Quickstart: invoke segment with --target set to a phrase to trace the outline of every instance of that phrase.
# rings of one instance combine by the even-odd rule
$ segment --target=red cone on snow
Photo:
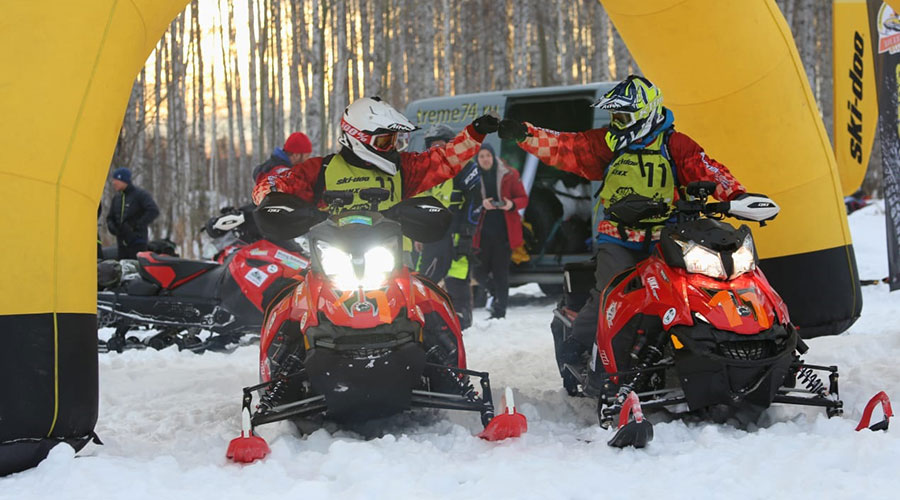
[[[226,454],[227,458],[238,463],[251,463],[256,460],[263,458],[270,453],[270,449],[267,443],[262,437],[252,434],[245,436],[242,432],[242,435],[230,441]]]
[[[504,401],[504,412],[495,416],[478,436],[483,439],[490,441],[500,441],[509,438],[518,437],[527,431],[527,420],[525,416],[517,412],[514,403],[512,391],[507,386]]]
[[[887,430],[888,428],[890,417],[892,417],[892,410],[890,400],[885,392],[881,391],[871,398],[865,407],[863,415],[858,425],[855,430],[858,431],[867,428],[874,431],[879,430]],[[882,421],[870,426],[869,424],[873,410],[880,402],[884,416]]]

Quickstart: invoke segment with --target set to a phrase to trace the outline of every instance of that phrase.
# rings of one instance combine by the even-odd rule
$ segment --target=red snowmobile
[[[100,351],[150,347],[160,349],[175,344],[180,348],[199,352],[209,349],[219,349],[238,341],[244,334],[260,332],[265,307],[279,291],[301,279],[301,273],[309,264],[300,247],[292,242],[274,243],[269,240],[250,238],[240,229],[246,225],[245,213],[230,211],[211,220],[206,230],[213,236],[236,232],[238,239],[227,247],[228,252],[220,252],[217,261],[192,260],[146,252],[139,253],[136,261],[111,262],[106,260],[99,264],[102,275],[104,265],[110,264],[119,268],[109,273],[116,276],[98,294],[98,322],[101,327],[115,327],[116,331],[108,341],[99,343]],[[160,331],[143,342],[126,334],[137,327],[153,328]],[[202,342],[197,335],[202,329],[211,332],[211,337]],[[127,266],[134,266],[133,272],[121,272]]]
[[[591,287],[593,265],[579,273],[570,267],[565,277],[567,295],[555,312],[552,326],[560,371],[569,394],[597,397],[599,422],[606,428],[619,416],[619,429],[609,445],[643,447],[653,436],[651,424],[642,417],[640,410],[664,408],[677,412],[686,410],[702,418],[722,422],[732,419],[743,425],[755,420],[772,402],[822,407],[829,417],[842,415],[837,366],[814,366],[800,358],[808,349],[790,320],[787,307],[759,269],[757,252],[748,226],[736,228],[719,219],[734,214],[729,203],[705,203],[715,188],[714,182],[690,183],[686,191],[694,200],[678,200],[670,213],[669,205],[632,194],[609,209],[609,216],[631,227],[647,217],[670,214],[674,223],[664,228],[652,256],[615,277],[601,292],[600,312],[592,353],[585,349],[579,360],[561,359],[562,343],[574,342],[573,322]],[[827,372],[827,383],[818,376]]]
[[[460,326],[447,294],[438,286],[413,273],[403,262],[403,236],[428,243],[441,237],[450,221],[450,213],[431,197],[408,199],[379,214],[375,208],[391,194],[382,188],[364,189],[358,195],[372,206],[369,211],[340,211],[354,200],[352,191],[327,191],[323,198],[334,214],[308,231],[312,264],[303,281],[279,296],[267,312],[260,340],[260,384],[244,388],[242,436],[231,441],[226,455],[236,462],[250,462],[268,454],[268,446],[254,431],[255,426],[291,418],[300,428],[323,417],[340,422],[363,421],[421,407],[477,411],[485,428],[480,436],[491,441],[517,436],[526,430],[526,418],[514,410],[510,389],[506,393],[506,410],[495,416],[488,373],[468,370]],[[298,198],[274,192],[260,206],[257,213],[288,217],[302,217]],[[479,378],[480,392],[470,384],[470,377]],[[253,391],[259,391],[259,403],[253,407]]]

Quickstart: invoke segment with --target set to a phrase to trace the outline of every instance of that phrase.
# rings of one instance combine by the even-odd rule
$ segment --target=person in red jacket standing
[[[475,159],[481,170],[482,209],[473,242],[480,262],[475,269],[475,277],[487,290],[493,299],[489,306],[492,318],[504,318],[506,313],[508,294],[509,270],[512,250],[521,245],[523,241],[521,218],[518,211],[527,207],[528,199],[517,171],[508,167],[498,160],[492,147],[484,143]]]
[[[717,184],[714,197],[722,201],[731,201],[731,213],[754,220],[764,220],[777,214],[778,206],[762,195],[750,195],[725,166],[710,158],[696,142],[685,134],[675,131],[673,113],[662,105],[662,91],[646,78],[631,75],[602,96],[593,106],[610,111],[610,126],[574,133],[558,132],[507,119],[500,122],[499,133],[500,138],[516,140],[522,149],[535,155],[546,164],[590,179],[604,181],[598,197],[605,210],[627,196],[635,194],[673,205],[676,200],[685,195],[684,187],[692,181],[712,181]],[[667,216],[644,219],[631,228],[608,219],[599,221],[594,290],[574,322],[574,340],[555,339],[560,372],[566,378],[565,363],[577,364],[582,353],[593,345],[599,313],[599,294],[616,275],[646,258],[667,220]]]

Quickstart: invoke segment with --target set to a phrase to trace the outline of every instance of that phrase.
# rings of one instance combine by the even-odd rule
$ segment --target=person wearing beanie
[[[274,149],[269,159],[255,168],[252,174],[255,182],[259,182],[263,176],[276,175],[289,170],[294,166],[301,164],[311,156],[312,150],[312,144],[307,135],[301,132],[293,132],[287,139],[282,147]]]
[[[476,162],[481,170],[481,181],[482,205],[477,228],[473,240],[473,247],[480,262],[476,268],[474,274],[479,283],[485,287],[493,300],[489,306],[492,318],[504,318],[506,313],[508,294],[509,269],[512,251],[523,243],[521,218],[518,211],[527,207],[528,197],[516,170],[508,167],[498,159],[492,147],[488,144],[483,144],[476,157]]]
[[[147,250],[148,240],[148,225],[159,216],[158,206],[150,194],[132,183],[132,172],[127,168],[121,167],[113,170],[111,182],[116,193],[113,198],[107,216],[107,226],[110,233],[117,237],[118,259],[135,259],[138,252]]]

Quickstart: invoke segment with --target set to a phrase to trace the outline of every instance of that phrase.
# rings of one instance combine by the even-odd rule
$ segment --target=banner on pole
[[[890,290],[900,289],[900,121],[898,121],[898,108],[900,108],[900,18],[892,7],[879,0],[869,0],[868,9],[875,64],[875,74],[879,108],[878,131],[880,135],[883,170],[883,188],[885,204]]]
[[[833,6],[833,68],[834,116],[833,125],[834,149],[843,193],[846,197],[857,191],[861,186],[867,170],[877,123],[878,105],[876,94],[871,41],[866,0],[835,0]]]

